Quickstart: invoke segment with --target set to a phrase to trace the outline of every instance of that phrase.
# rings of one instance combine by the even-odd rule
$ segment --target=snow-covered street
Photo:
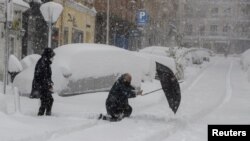
[[[0,0],[0,141],[204,141],[229,140],[250,141],[250,0]]]
[[[21,97],[21,108],[22,114],[13,114],[10,112],[14,109],[12,96],[4,97],[7,104],[7,109],[10,114],[6,114],[0,113],[0,137],[1,141],[66,141],[70,140],[75,141],[80,141],[84,140],[91,141],[107,140],[112,141],[122,140],[131,141],[156,141],[160,140],[177,141],[196,141],[207,140],[207,124],[250,124],[250,91],[249,82],[247,82],[246,74],[241,70],[239,58],[235,57],[213,57],[210,62],[200,67],[193,67],[186,70],[188,77],[181,85],[182,95],[182,102],[176,115],[173,114],[169,107],[166,99],[162,91],[146,96],[140,96],[130,100],[133,110],[132,117],[123,120],[119,122],[111,122],[96,120],[99,113],[106,113],[105,106],[105,101],[108,93],[100,93],[80,95],[71,97],[62,97],[54,95],[55,100],[52,117],[38,117],[36,116],[39,105],[39,100],[30,99],[25,97]],[[160,82],[156,81],[143,83],[142,88],[145,92],[160,88]]]

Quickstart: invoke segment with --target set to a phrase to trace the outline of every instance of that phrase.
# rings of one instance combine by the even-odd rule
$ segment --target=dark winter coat
[[[41,58],[38,61],[35,68],[34,77],[32,85],[31,98],[38,98],[42,96],[40,95],[48,94],[53,86],[53,82],[51,78],[52,76],[51,66],[50,66],[52,63],[50,59],[55,55],[55,54],[52,49],[46,48],[43,53]]]
[[[121,76],[115,83],[111,89],[109,93],[108,97],[106,101],[106,106],[110,106],[119,108],[123,108],[127,106],[128,104],[128,98],[132,98],[136,97],[135,88],[133,86],[129,85],[127,85],[123,82],[124,76]]]

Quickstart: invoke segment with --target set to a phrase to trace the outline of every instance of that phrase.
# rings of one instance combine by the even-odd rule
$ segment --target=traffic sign
[[[147,24],[148,22],[149,17],[147,12],[145,11],[147,10],[138,10],[137,13],[136,17],[137,15],[137,24],[143,26]]]

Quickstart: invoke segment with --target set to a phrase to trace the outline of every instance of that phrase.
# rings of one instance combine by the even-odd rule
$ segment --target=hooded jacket
[[[42,95],[47,94],[49,91],[53,86],[53,82],[51,78],[52,76],[51,66],[50,66],[52,63],[51,58],[53,58],[55,54],[53,50],[49,48],[45,48],[41,58],[38,61],[35,68],[34,77],[32,85],[31,98],[38,98]],[[37,94],[38,92],[38,96]]]
[[[111,89],[109,93],[108,97],[106,101],[106,105],[112,105],[118,107],[116,108],[121,108],[127,105],[128,105],[128,98],[132,98],[136,97],[135,88],[129,84],[124,83],[124,75],[122,75],[114,84]]]

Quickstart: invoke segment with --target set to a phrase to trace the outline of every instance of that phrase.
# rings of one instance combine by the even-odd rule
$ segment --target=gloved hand
[[[141,95],[142,97],[142,94],[143,90],[138,90],[136,94],[137,95]]]

